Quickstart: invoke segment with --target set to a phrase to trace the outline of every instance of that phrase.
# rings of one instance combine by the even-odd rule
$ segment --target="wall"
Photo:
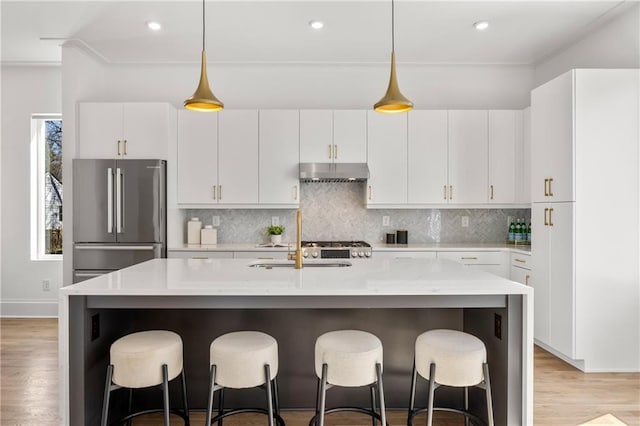
[[[507,237],[507,221],[509,216],[525,218],[528,224],[531,209],[367,209],[365,205],[365,183],[307,183],[301,185],[300,197],[300,207],[303,217],[303,240],[364,240],[371,243],[380,243],[387,232],[394,232],[398,229],[407,229],[410,243],[504,243]],[[284,241],[295,241],[295,210],[241,210],[189,209],[185,218],[198,217],[204,225],[212,224],[212,216],[219,216],[218,243],[263,243],[269,240],[264,231],[275,215],[285,227]],[[461,228],[461,216],[469,216],[469,227]],[[382,227],[382,216],[390,216],[390,226]]]
[[[61,67],[43,66],[39,67],[3,66],[1,78],[2,89],[1,98],[3,106],[1,113],[1,164],[2,198],[1,225],[2,232],[1,247],[2,259],[0,299],[0,316],[53,316],[57,315],[58,288],[62,285],[62,261],[32,261],[30,254],[31,227],[30,220],[31,201],[30,180],[31,115],[35,113],[61,113],[62,94],[61,89]],[[45,292],[41,289],[44,278],[50,280],[50,292]]]
[[[635,4],[631,9],[607,23],[596,31],[558,52],[544,59],[535,65],[534,80],[534,88],[571,69],[578,68],[640,68],[640,5]]]

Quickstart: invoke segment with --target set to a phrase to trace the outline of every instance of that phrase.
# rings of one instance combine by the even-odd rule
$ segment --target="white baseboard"
[[[4,300],[0,301],[0,317],[35,317],[58,318],[58,300],[32,300],[24,299],[25,300],[16,299],[12,300]]]
[[[553,348],[541,342],[534,338],[534,343],[541,348],[559,358],[565,362],[582,371],[586,373],[585,369],[584,360],[576,360],[572,359],[557,351]]]

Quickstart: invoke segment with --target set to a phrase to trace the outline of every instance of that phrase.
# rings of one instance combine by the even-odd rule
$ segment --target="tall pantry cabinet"
[[[639,196],[640,185],[639,168],[639,70],[593,69],[579,69],[570,71],[534,89],[531,96],[532,224],[532,260],[534,296],[534,335],[536,342],[584,371],[640,371]]]

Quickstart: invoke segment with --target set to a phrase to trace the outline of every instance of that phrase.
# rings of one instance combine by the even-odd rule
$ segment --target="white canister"
[[[201,244],[204,245],[216,245],[217,243],[217,229],[215,229],[210,225],[206,225],[201,231]]]
[[[201,244],[201,232],[202,224],[197,217],[193,217],[188,221],[187,228],[187,244]]]

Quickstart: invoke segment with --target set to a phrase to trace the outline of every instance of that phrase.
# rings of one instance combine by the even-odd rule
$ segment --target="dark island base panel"
[[[324,332],[341,329],[359,329],[371,332],[382,340],[384,348],[384,385],[387,408],[406,409],[409,402],[410,379],[415,339],[421,333],[429,329],[448,328],[468,331],[481,338],[487,346],[490,368],[496,425],[507,425],[507,404],[520,404],[523,396],[511,394],[507,402],[507,369],[511,367],[510,375],[521,375],[520,354],[508,354],[509,327],[506,308],[433,308],[429,309],[249,309],[245,310],[127,309],[85,309],[86,324],[82,332],[86,337],[84,360],[78,359],[70,364],[84,370],[85,383],[70,386],[84,389],[84,413],[76,412],[88,424],[99,422],[106,369],[110,344],[117,338],[132,332],[154,329],[165,329],[174,331],[182,337],[184,345],[184,358],[190,409],[202,410],[206,407],[209,361],[209,346],[212,340],[225,333],[242,330],[257,330],[270,334],[278,341],[280,362],[278,376],[280,400],[283,409],[313,409],[315,402],[317,381],[314,371],[314,347],[316,338]],[[327,406],[342,405],[371,406],[368,388],[348,389],[335,387],[328,391]],[[263,406],[265,398],[263,390],[225,391],[225,407]],[[137,408],[158,407],[162,400],[160,388],[134,391],[134,404]],[[436,404],[454,407],[463,407],[463,389],[440,388],[436,393]],[[484,417],[486,410],[483,391],[473,388],[470,392],[470,408]],[[112,394],[112,407],[114,415],[126,408],[128,392],[121,390]],[[170,383],[172,405],[181,406],[179,379]],[[426,406],[426,381],[418,379],[417,405]],[[100,318],[100,337],[91,342],[91,319],[97,313]],[[502,339],[495,338],[495,315],[500,315],[502,320]],[[508,366],[509,358],[516,365]],[[70,327],[79,331],[76,324]]]

